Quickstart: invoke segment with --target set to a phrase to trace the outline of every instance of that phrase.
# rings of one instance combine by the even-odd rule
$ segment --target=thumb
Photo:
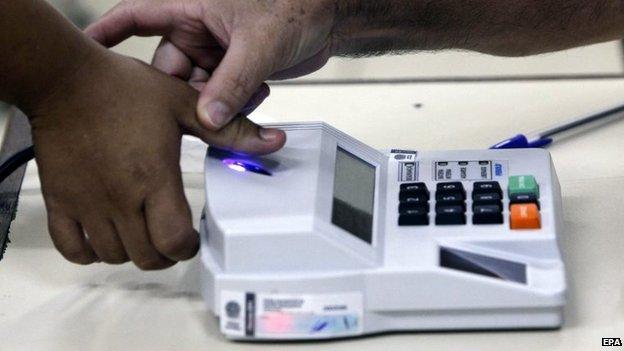
[[[212,130],[218,130],[227,124],[241,111],[267,78],[272,74],[272,61],[266,49],[250,43],[242,39],[233,39],[223,59],[202,91],[198,103],[198,114],[201,124]]]
[[[244,116],[240,114],[236,115],[232,120],[218,131],[212,131],[207,129],[201,125],[194,113],[182,113],[178,115],[178,122],[184,133],[198,137],[208,144],[222,149],[256,155],[261,155],[274,152],[282,148],[286,142],[286,134],[281,130],[270,128],[264,128],[254,123]]]

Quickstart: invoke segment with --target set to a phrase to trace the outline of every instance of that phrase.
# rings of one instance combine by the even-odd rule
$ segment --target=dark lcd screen
[[[375,186],[376,176],[376,167],[352,154],[338,147],[336,156],[333,199],[332,214],[332,223],[371,245],[372,243]]]

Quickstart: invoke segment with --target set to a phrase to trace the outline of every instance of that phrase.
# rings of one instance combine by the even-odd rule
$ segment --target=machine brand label
[[[358,335],[363,333],[363,302],[362,293],[354,292],[335,294],[306,294],[302,295],[223,291],[221,295],[221,304],[220,321],[221,331],[227,336],[238,338],[276,339],[329,338]]]

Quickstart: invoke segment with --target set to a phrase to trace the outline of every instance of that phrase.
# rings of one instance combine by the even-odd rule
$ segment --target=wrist
[[[45,72],[37,76],[40,78],[32,82],[24,82],[25,85],[33,88],[29,89],[24,89],[17,94],[15,104],[32,120],[35,116],[43,114],[59,99],[65,99],[67,95],[80,88],[80,81],[93,72],[98,71],[98,67],[104,65],[104,59],[107,55],[107,50],[85,40],[84,41],[73,45],[67,45],[67,54],[62,57],[57,57],[51,62],[59,62],[59,64],[53,64],[49,65],[45,68]]]
[[[357,12],[354,7],[356,1],[352,0],[335,0],[333,10],[333,22],[330,37],[331,44],[330,47],[330,52],[331,56],[341,56],[346,54],[346,48],[349,41],[355,34],[357,30],[356,22]]]
[[[388,44],[396,41],[398,36],[394,11],[394,6],[392,2],[384,1],[342,0],[335,0],[335,18],[331,36],[332,40],[332,56],[364,56],[377,54],[393,50]]]
[[[366,56],[390,53],[405,52],[413,50],[429,50],[449,48],[451,44],[446,35],[449,26],[461,27],[463,23],[453,22],[452,19],[462,17],[448,13],[453,1],[398,0],[388,1],[350,0],[336,0],[336,19],[332,31],[332,56]]]

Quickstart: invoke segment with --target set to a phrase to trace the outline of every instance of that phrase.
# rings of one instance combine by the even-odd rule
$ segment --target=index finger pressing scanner
[[[283,150],[265,157],[251,157],[211,148],[205,161],[207,201],[201,223],[202,292],[209,309],[219,318],[221,331],[227,338],[252,340],[329,339],[395,331],[511,329],[549,329],[561,327],[566,288],[564,267],[556,241],[562,227],[560,186],[548,152],[540,149],[445,151],[376,150],[324,123],[297,123],[271,126],[285,130],[288,140]]]

